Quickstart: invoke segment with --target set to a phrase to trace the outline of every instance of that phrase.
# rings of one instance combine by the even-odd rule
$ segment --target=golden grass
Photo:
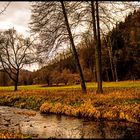
[[[104,93],[102,94],[96,94],[96,92],[95,88],[86,88],[88,89],[88,93],[87,94],[83,94],[81,93],[81,89],[71,88],[73,89],[45,90],[40,89],[36,90],[37,89],[31,90],[20,90],[16,92],[12,91],[8,91],[4,90],[0,91],[0,105],[5,105],[14,106],[22,108],[35,109],[40,110],[41,113],[55,113],[69,115],[78,117],[82,117],[94,119],[120,120],[124,120],[137,123],[140,122],[140,93],[139,82],[134,81],[138,84],[136,86],[132,86],[134,82],[131,81],[127,81],[126,84],[129,87],[125,87],[125,82],[120,82],[119,84],[117,83],[113,86],[115,83],[111,83],[110,87],[108,87],[104,88]],[[90,84],[89,87],[91,87]]]
[[[27,139],[32,138],[30,136],[19,133],[11,132],[4,130],[0,130],[0,139],[19,139],[17,138],[22,139]]]
[[[37,114],[35,112],[29,111],[14,111],[15,114],[26,115],[31,116],[35,116]]]
[[[50,113],[48,112],[55,113],[64,114],[74,116],[89,118],[98,119],[117,120],[124,120],[132,122],[140,122],[140,90],[136,88],[132,88],[128,89],[123,89],[119,91],[117,90],[110,92],[106,90],[106,93],[102,94],[90,93],[83,95],[79,92],[75,93],[74,92],[70,94],[67,97],[62,95],[65,93],[58,93],[53,96],[53,99],[47,100],[42,105],[40,108],[40,112],[45,113]],[[58,96],[57,97],[57,98],[54,97]],[[57,100],[60,99],[62,100]]]

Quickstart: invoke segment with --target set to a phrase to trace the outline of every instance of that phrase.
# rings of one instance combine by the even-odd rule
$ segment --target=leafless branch
[[[3,14],[6,10],[10,4],[12,2],[8,2],[0,12],[0,14]]]

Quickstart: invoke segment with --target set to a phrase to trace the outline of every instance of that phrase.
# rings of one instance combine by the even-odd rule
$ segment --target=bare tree
[[[30,23],[30,27],[33,32],[39,33],[40,38],[43,45],[43,46],[39,48],[39,53],[42,53],[44,55],[44,51],[46,55],[45,56],[47,58],[50,56],[48,55],[53,53],[51,52],[56,52],[58,48],[62,47],[70,43],[72,48],[75,59],[79,73],[81,81],[82,92],[85,93],[86,93],[86,88],[83,74],[81,66],[79,60],[75,45],[74,40],[74,33],[72,33],[72,27],[75,27],[74,23],[72,23],[68,21],[68,17],[71,18],[74,7],[78,7],[77,3],[67,3],[67,5],[66,7],[63,2],[38,2],[32,6],[32,14],[31,18],[32,22]],[[66,10],[68,11],[66,14]]]
[[[95,4],[92,0],[91,3],[92,16],[93,30],[94,35],[95,49],[95,53],[96,69],[97,80],[98,84],[97,89],[97,93],[101,93],[103,92],[102,85],[102,69],[101,65],[102,67],[101,58],[101,45],[100,34],[99,19],[98,3],[96,0]]]
[[[75,45],[73,39],[72,34],[70,29],[68,20],[66,12],[64,3],[63,2],[62,0],[61,2],[62,8],[65,20],[67,28],[68,34],[69,34],[69,38],[71,43],[74,55],[76,62],[78,68],[81,81],[82,92],[84,93],[88,92],[86,90],[85,82],[81,67],[78,56]]]
[[[10,4],[12,2],[8,2],[3,8],[3,9],[0,10],[0,15],[4,13]]]
[[[30,28],[32,33],[39,34],[40,45],[38,48],[38,53],[41,55],[39,55],[43,62],[45,63],[47,59],[49,59],[55,55],[57,51],[57,49],[69,43],[68,36],[65,24],[63,21],[63,16],[61,7],[60,2],[52,1],[48,1],[50,2],[36,2],[32,4],[31,10],[32,14],[31,15],[31,23],[30,21],[29,26]],[[55,53],[55,54],[52,53],[56,52]]]
[[[22,67],[26,64],[28,64],[33,63],[35,59],[33,53],[33,48],[32,50],[33,45],[31,40],[30,42],[30,38],[28,38],[24,39],[22,36],[17,34],[16,30],[12,29],[10,29],[4,32],[1,32],[0,37],[0,64],[4,70],[8,75],[14,83],[15,89],[14,87],[15,92],[17,89],[19,78],[19,72]]]

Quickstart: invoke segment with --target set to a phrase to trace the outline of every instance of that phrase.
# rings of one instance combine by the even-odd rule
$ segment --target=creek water
[[[21,109],[13,107],[4,106],[0,106],[0,130],[5,130],[17,132],[21,132],[21,133],[30,135],[33,138],[116,138],[130,138],[139,139],[140,137],[140,124],[138,123],[123,122],[111,121],[91,121],[83,119],[80,119],[73,117],[63,115],[47,114],[41,114],[37,111],[30,110],[26,109]]]

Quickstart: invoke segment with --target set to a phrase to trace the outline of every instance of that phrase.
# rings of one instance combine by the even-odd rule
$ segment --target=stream
[[[21,133],[30,135],[33,138],[107,138],[105,139],[114,138],[130,138],[139,139],[140,137],[140,124],[136,123],[125,122],[109,121],[91,121],[83,119],[79,119],[74,117],[62,115],[48,114],[40,114],[39,111],[35,111],[26,109],[22,109],[13,107],[4,106],[0,106],[0,130],[4,130],[13,131],[18,133],[21,132]]]

